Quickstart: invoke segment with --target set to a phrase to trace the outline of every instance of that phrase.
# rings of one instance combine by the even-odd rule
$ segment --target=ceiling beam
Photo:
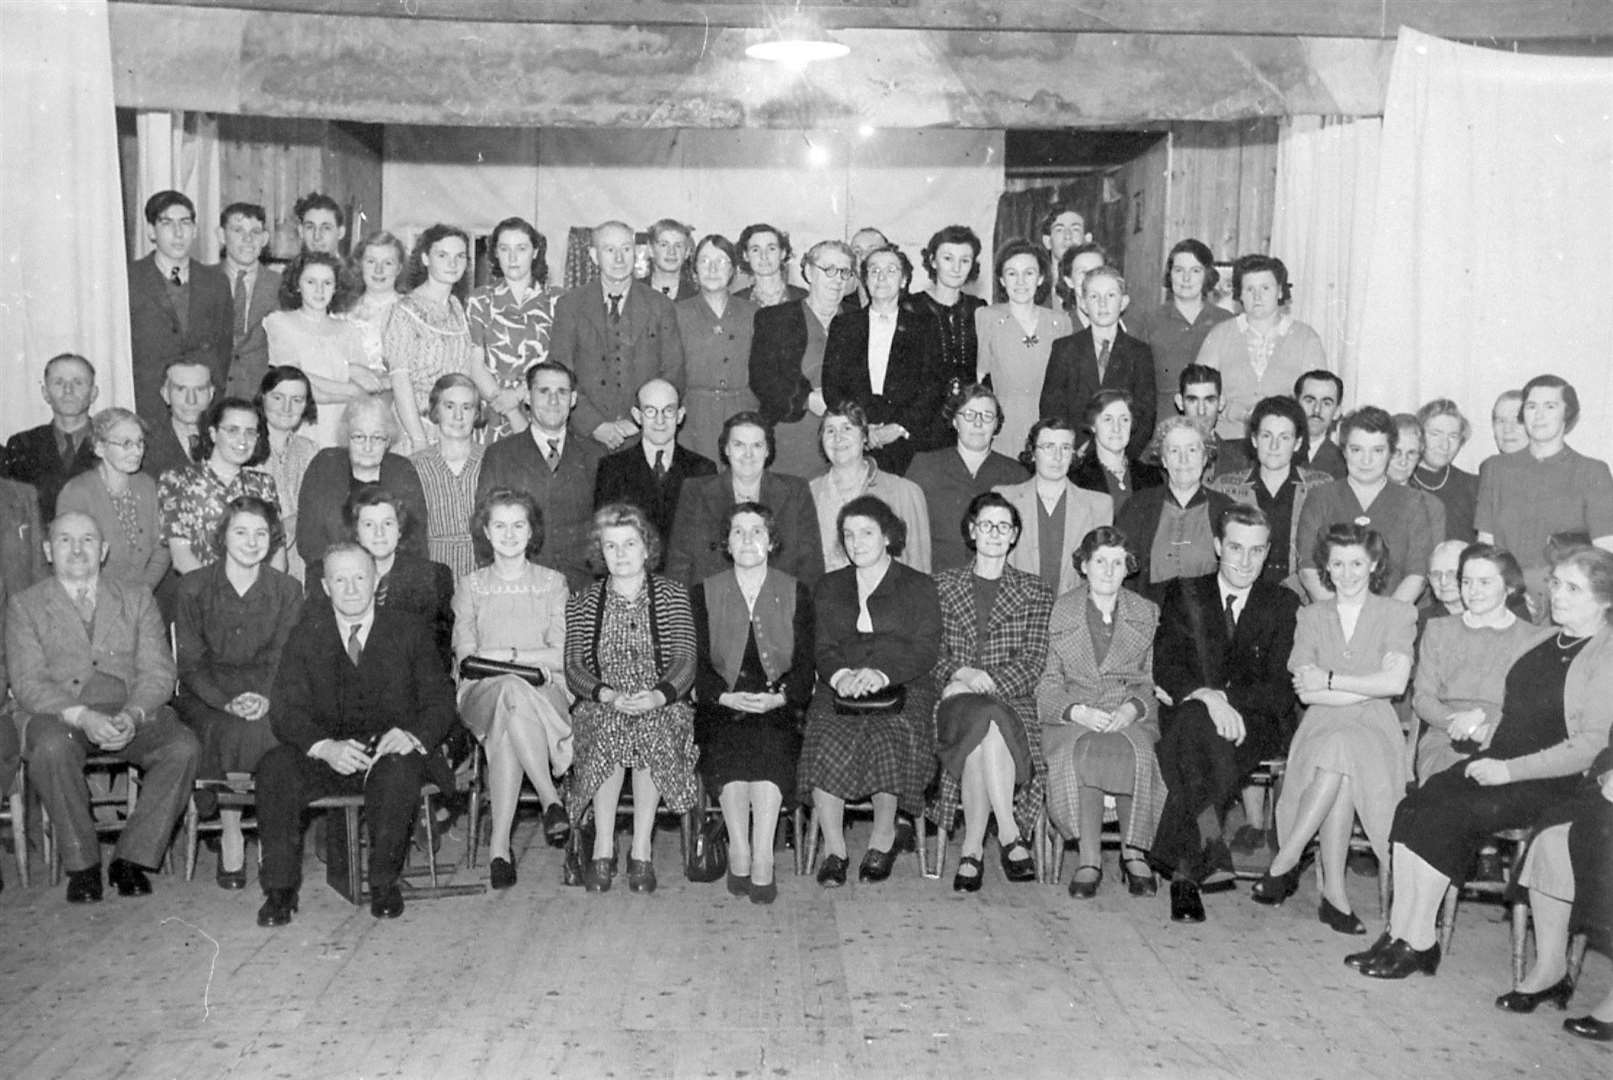
[[[1544,38],[1613,38],[1613,4],[1601,0],[1067,0],[805,0],[799,8],[828,30],[852,29],[1177,35],[1187,34],[1394,39],[1401,24],[1449,39],[1505,43]],[[792,0],[705,3],[698,0],[114,0],[115,5],[142,5],[470,23],[765,29],[797,6]]]

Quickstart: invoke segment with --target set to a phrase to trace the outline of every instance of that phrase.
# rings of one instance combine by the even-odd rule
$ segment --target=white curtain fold
[[[213,265],[220,261],[220,248],[215,232],[223,205],[221,190],[221,159],[217,118],[209,114],[142,110],[136,114],[138,193],[138,206],[143,207],[146,200],[160,190],[178,190],[195,202],[198,227],[192,258]],[[131,249],[138,258],[153,250],[143,217],[129,223],[132,239]]]

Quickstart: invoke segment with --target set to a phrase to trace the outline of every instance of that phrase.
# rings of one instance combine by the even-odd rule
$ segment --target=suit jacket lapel
[[[1136,604],[1128,592],[1122,591],[1116,606],[1114,635],[1102,666],[1104,670],[1113,670],[1117,656],[1133,656],[1146,641],[1148,636],[1143,629],[1144,621]]]
[[[81,650],[87,656],[93,648],[95,638],[103,637],[106,615],[101,609],[108,599],[108,592],[103,582],[98,586],[97,607],[95,622],[96,633],[92,636],[85,628],[82,618],[66,587],[57,578],[56,587],[49,595],[48,612],[50,623],[61,629],[63,635],[75,638],[74,643],[82,642]]]

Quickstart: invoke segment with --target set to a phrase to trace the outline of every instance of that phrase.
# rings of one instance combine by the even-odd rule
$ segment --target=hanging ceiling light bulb
[[[792,14],[780,20],[774,28],[767,31],[764,39],[748,46],[745,53],[751,58],[802,68],[812,62],[838,59],[850,54],[850,47],[834,39],[815,25],[814,21],[800,13],[798,6]]]

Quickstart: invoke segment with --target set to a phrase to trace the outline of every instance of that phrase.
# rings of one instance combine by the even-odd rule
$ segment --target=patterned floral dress
[[[430,392],[437,379],[451,372],[468,373],[473,360],[474,348],[465,311],[457,297],[450,295],[445,304],[435,304],[416,294],[410,294],[398,302],[384,335],[384,351],[389,371],[406,371],[413,393],[413,404],[429,442],[435,443],[438,438],[436,425],[427,416]],[[400,412],[409,406],[407,402],[398,402]]]
[[[277,507],[279,503],[275,481],[269,473],[253,468],[243,468],[233,480],[226,482],[215,473],[208,463],[198,463],[164,472],[159,487],[159,503],[163,530],[168,540],[187,541],[193,554],[203,566],[211,565],[223,554],[215,545],[215,538],[229,501],[244,495],[256,496]]]
[[[501,280],[497,284],[477,289],[466,304],[465,312],[477,358],[481,359],[501,389],[513,389],[526,396],[525,376],[530,367],[547,359],[555,302],[562,290],[546,286],[534,286],[523,300],[517,300],[508,282]],[[513,430],[505,416],[491,417],[487,435],[489,442]]]

